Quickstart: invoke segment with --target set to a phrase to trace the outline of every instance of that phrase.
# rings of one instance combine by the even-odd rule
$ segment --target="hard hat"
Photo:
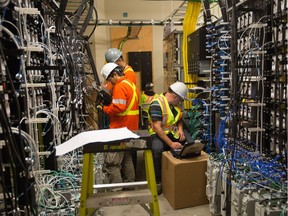
[[[147,84],[146,82],[145,88],[148,90],[153,88],[154,86],[152,82],[148,82]]]
[[[107,80],[108,77],[113,70],[117,67],[118,67],[118,65],[114,63],[110,62],[110,63],[105,64],[101,70],[101,73],[104,79]]]
[[[184,83],[180,82],[176,81],[178,82],[176,82],[171,85],[170,86],[171,90],[178,95],[184,100],[186,99],[186,96],[188,92],[188,88],[187,87]]]
[[[119,49],[115,48],[112,48],[108,49],[105,53],[105,58],[106,62],[115,62],[122,56],[122,52]]]

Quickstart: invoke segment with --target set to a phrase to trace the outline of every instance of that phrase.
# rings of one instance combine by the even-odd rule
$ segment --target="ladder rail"
[[[119,183],[103,184],[101,184],[93,185],[93,188],[96,189],[112,188],[119,187],[130,187],[139,186],[148,185],[148,182],[146,181],[139,181],[137,182],[133,182]]]
[[[155,177],[153,160],[151,148],[144,149],[144,154],[146,177],[146,181],[132,182],[94,185],[94,163],[93,161],[95,153],[102,149],[98,147],[99,148],[86,148],[86,152],[84,148],[84,151],[82,173],[82,183],[81,190],[80,203],[79,216],[84,216],[91,215],[100,207],[122,205],[139,204],[151,215],[156,216],[160,216],[160,212],[159,208],[156,181]],[[141,189],[122,191],[112,192],[100,192],[98,193],[96,189],[122,187],[142,186],[147,184],[147,189]],[[144,143],[149,142],[146,135],[141,137],[144,139],[138,138],[141,140],[132,143],[141,143],[142,146]],[[130,151],[127,148],[126,151]],[[149,205],[150,208],[146,207]],[[108,150],[104,152],[109,152]],[[138,132],[141,134],[141,131]],[[95,190],[95,193],[92,192]]]

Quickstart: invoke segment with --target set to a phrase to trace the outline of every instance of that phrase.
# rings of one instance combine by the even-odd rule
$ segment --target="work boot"
[[[162,183],[160,182],[158,183],[156,183],[157,189],[157,194],[160,195],[162,194]]]

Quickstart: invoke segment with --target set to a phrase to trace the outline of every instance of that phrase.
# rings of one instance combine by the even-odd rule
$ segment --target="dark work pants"
[[[170,146],[169,146],[162,141],[157,135],[153,135],[151,136],[152,140],[152,151],[153,159],[155,174],[156,182],[159,183],[161,182],[161,170],[162,156],[162,152],[164,151],[168,151],[170,150]],[[172,136],[171,138],[173,139]],[[170,139],[170,136],[169,137]]]
[[[138,151],[134,150],[129,151],[131,152],[132,161],[134,166],[135,174],[137,170],[137,152]]]

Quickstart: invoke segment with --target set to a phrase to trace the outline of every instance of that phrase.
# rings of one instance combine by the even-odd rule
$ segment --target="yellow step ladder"
[[[102,142],[86,144],[83,148],[84,154],[82,172],[82,180],[79,215],[82,216],[92,215],[98,208],[104,207],[124,205],[139,204],[151,215],[156,216],[160,216],[160,212],[159,208],[156,182],[155,178],[154,167],[151,148],[151,140],[147,130],[132,131],[140,136],[138,139],[115,141],[107,143]],[[94,185],[94,153],[98,152],[125,151],[130,151],[131,149],[136,150],[144,150],[144,154],[146,177],[147,181],[127,183],[106,184],[100,185]],[[113,192],[102,192],[94,193],[94,189],[132,186],[137,186],[139,185],[147,185],[147,189],[130,190]]]

